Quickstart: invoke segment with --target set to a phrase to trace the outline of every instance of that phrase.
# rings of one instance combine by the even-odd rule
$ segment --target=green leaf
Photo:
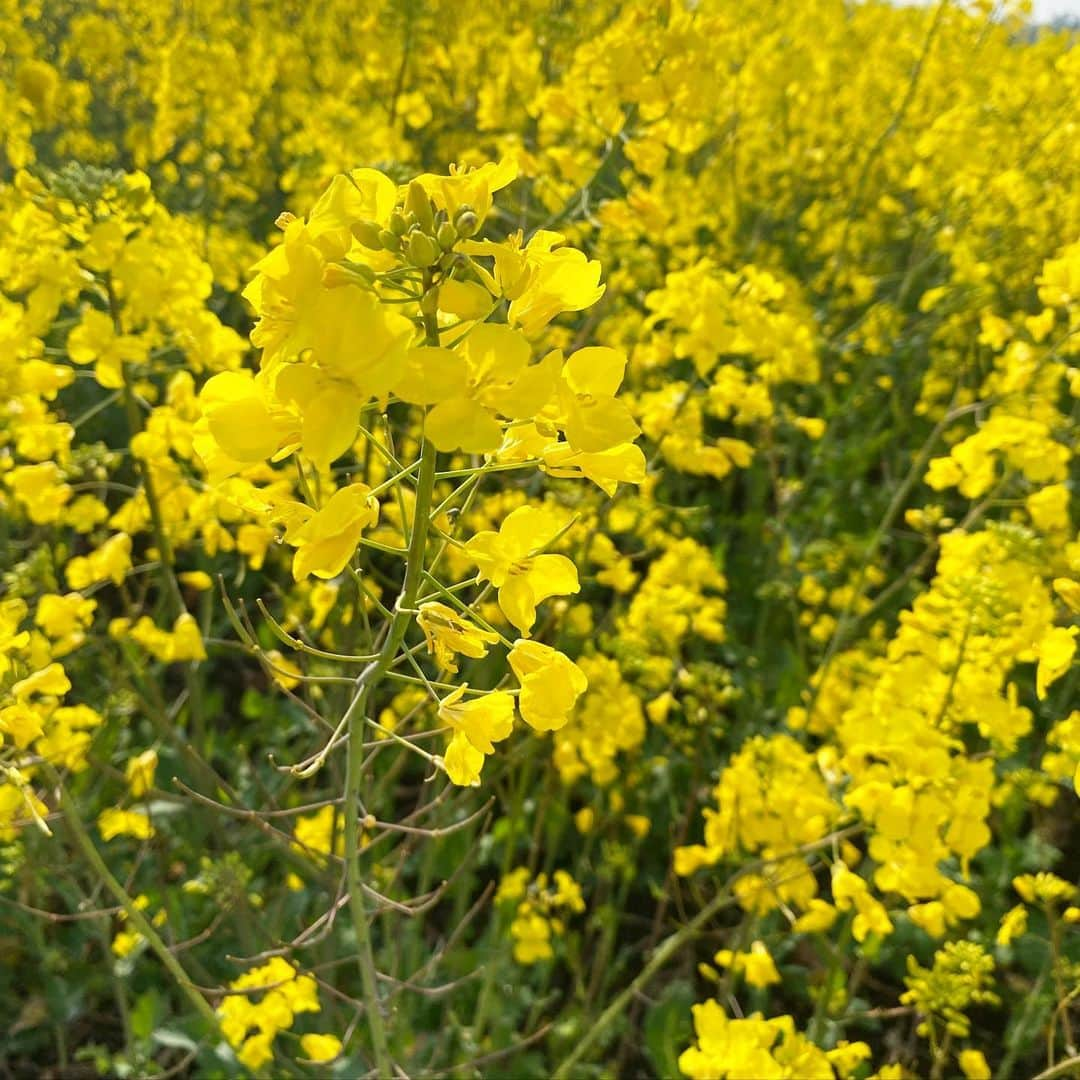
[[[677,1077],[681,1075],[677,1063],[680,1053],[689,1046],[692,1040],[692,1020],[691,1007],[695,1000],[694,988],[688,980],[677,980],[666,987],[660,998],[646,1013],[644,1024],[644,1039],[646,1052],[658,1075],[665,1077]]]

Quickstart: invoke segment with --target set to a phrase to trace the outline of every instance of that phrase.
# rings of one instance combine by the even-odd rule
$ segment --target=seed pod
[[[361,245],[372,250],[379,251],[383,249],[383,245],[380,235],[380,229],[376,222],[368,220],[361,220],[352,225],[351,230],[353,235]]]

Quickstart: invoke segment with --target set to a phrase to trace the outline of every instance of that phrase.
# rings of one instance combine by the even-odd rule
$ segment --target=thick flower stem
[[[404,580],[384,642],[378,654],[357,679],[357,691],[347,711],[348,749],[344,809],[344,835],[346,851],[346,877],[350,910],[357,942],[364,1001],[378,1076],[392,1076],[394,1072],[379,996],[371,933],[371,922],[364,897],[360,860],[360,799],[364,754],[363,745],[367,707],[372,693],[385,676],[396,658],[413,615],[423,576],[433,492],[436,478],[437,450],[430,441],[424,440],[416,480],[414,512],[409,535]],[[437,345],[439,341],[437,324],[433,314],[424,314],[424,326],[427,343]],[[431,287],[430,273],[425,272],[425,290]]]
[[[431,442],[425,442],[422,450],[416,490],[416,498],[404,582],[386,638],[378,656],[357,679],[358,690],[346,714],[348,725],[348,752],[344,812],[347,879],[350,907],[357,941],[364,997],[377,1070],[380,1076],[394,1075],[379,999],[368,912],[363,892],[360,862],[360,794],[364,753],[363,748],[366,708],[372,692],[385,676],[403,641],[419,591],[426,552],[427,528],[435,479],[436,451]]]

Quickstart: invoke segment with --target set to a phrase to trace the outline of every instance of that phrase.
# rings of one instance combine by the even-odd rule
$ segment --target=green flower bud
[[[452,224],[447,221],[441,224],[437,231],[436,237],[440,246],[445,251],[451,250],[458,239],[457,231]]]
[[[401,242],[398,236],[393,232],[388,229],[382,229],[379,233],[379,239],[382,247],[395,252],[400,252],[401,248]]]
[[[362,220],[353,224],[351,230],[353,235],[361,245],[372,250],[379,251],[383,249],[383,245],[380,235],[380,228],[376,222],[368,220]]]
[[[419,231],[415,231],[409,237],[406,251],[409,261],[414,265],[420,267],[429,267],[440,257],[440,249],[432,238]]]
[[[389,230],[399,237],[404,235],[408,229],[408,224],[404,216],[398,209],[391,213],[389,220]]]
[[[463,204],[454,215],[454,225],[459,235],[467,238],[473,236],[480,228],[480,219],[471,206]]]
[[[415,215],[417,221],[425,232],[430,233],[434,232],[434,214],[432,202],[423,186],[416,180],[412,180],[408,186],[405,205],[410,212]]]

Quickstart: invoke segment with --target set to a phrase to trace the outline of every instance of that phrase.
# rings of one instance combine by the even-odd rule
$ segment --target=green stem
[[[51,766],[45,765],[50,779],[59,792],[61,813],[77,845],[106,888],[123,908],[129,921],[146,940],[150,948],[157,956],[200,1016],[214,1032],[218,1032],[218,1022],[214,1011],[192,982],[185,971],[155,929],[107,866],[86,829],[71,798],[55,770]]]
[[[363,994],[378,1076],[395,1075],[379,998],[371,934],[371,925],[364,896],[360,860],[360,800],[364,755],[364,735],[368,699],[393,664],[412,619],[423,573],[438,453],[433,444],[425,439],[421,453],[416,483],[414,510],[404,580],[385,639],[376,659],[369,664],[357,679],[357,691],[345,715],[348,732],[348,750],[345,789],[344,826],[346,853],[346,875],[350,910],[356,937]],[[438,344],[437,328],[433,319],[424,318],[429,343]]]

